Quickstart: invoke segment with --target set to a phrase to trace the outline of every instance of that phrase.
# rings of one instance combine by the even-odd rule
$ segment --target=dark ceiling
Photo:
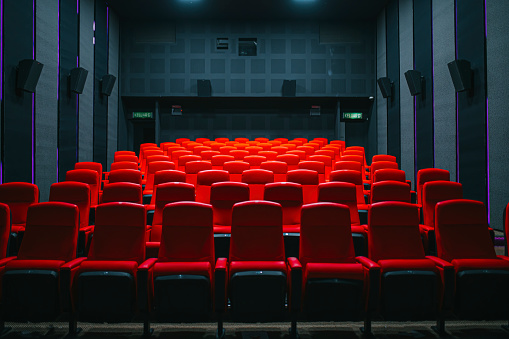
[[[146,20],[151,19],[217,19],[240,20],[301,19],[344,20],[373,20],[387,4],[389,0],[104,0],[121,18]]]

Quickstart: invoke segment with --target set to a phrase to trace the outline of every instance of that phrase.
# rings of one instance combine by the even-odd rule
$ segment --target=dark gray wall
[[[340,42],[333,44],[320,44],[320,22],[293,21],[289,22],[210,22],[176,23],[175,43],[163,42],[159,43],[138,42],[137,35],[142,28],[123,23],[121,63],[122,96],[195,96],[197,92],[197,79],[211,79],[213,96],[281,96],[283,80],[288,79],[297,80],[296,96],[373,96],[375,91],[374,84],[374,56],[373,25],[363,22],[346,24],[335,33]],[[258,56],[238,56],[237,38],[258,38]],[[217,51],[215,47],[216,38],[229,37],[229,49],[225,51]]]
[[[114,160],[114,154],[117,149],[118,121],[119,103],[119,98],[118,81],[116,81],[111,94],[108,99],[108,130],[107,139],[108,137],[107,146],[107,170]],[[116,14],[110,11],[109,13],[108,36],[109,43],[108,58],[108,73],[114,75],[118,80],[119,74],[119,64],[120,32],[119,20]]]
[[[376,65],[377,69],[376,74],[376,79],[387,76],[386,41],[387,40],[386,33],[386,11],[384,10],[379,15],[377,21],[377,35],[376,44],[377,60]],[[379,89],[376,91],[377,123],[377,154],[387,154],[387,114],[388,106],[387,99],[383,98]]]

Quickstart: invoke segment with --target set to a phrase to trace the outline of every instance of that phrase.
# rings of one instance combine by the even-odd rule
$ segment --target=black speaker
[[[69,87],[70,91],[78,94],[82,94],[87,77],[88,73],[88,71],[81,67],[77,67],[79,68],[73,68],[70,72]]]
[[[392,97],[392,88],[393,84],[388,77],[382,77],[377,80],[377,81],[380,91],[384,99],[385,98]]]
[[[285,80],[283,81],[282,92],[282,96],[285,97],[295,97],[296,93],[296,80]]]
[[[32,59],[25,59],[20,61],[18,65],[17,76],[17,83],[16,85],[17,89],[29,92],[34,93],[37,84],[44,64]]]
[[[115,76],[110,74],[107,74],[103,76],[101,80],[101,92],[103,95],[110,96],[116,80],[116,78]]]
[[[197,91],[198,97],[210,97],[211,95],[211,84],[210,80],[197,80]]]
[[[411,96],[415,96],[422,93],[422,82],[423,80],[419,71],[413,70],[408,70],[408,71],[404,73],[410,92]]]
[[[456,92],[469,91],[473,89],[473,79],[471,65],[469,61],[465,60],[454,60],[448,64],[449,71],[455,88]]]

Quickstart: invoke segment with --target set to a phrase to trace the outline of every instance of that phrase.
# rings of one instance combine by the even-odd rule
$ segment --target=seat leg
[[[291,321],[291,326],[289,330],[290,338],[294,339],[298,338],[297,323],[296,319]]]
[[[10,333],[11,327],[5,327],[5,323],[3,319],[1,320],[0,321],[0,336],[3,336],[6,335],[9,331]]]
[[[153,330],[150,326],[150,322],[148,318],[148,317],[144,320],[143,327],[143,336],[145,337],[149,337],[153,334]]]
[[[69,323],[68,336],[71,337],[75,337],[80,333],[82,329],[77,327],[77,320],[75,315],[73,314],[70,315]]]
[[[446,332],[445,331],[445,320],[443,319],[438,319],[436,325],[431,327],[435,333],[436,332],[439,336],[443,336]]]
[[[221,316],[222,315],[219,315],[218,324],[217,326],[216,339],[224,339],[225,337],[225,330],[223,326],[223,320]]]
[[[503,325],[501,326],[502,328],[503,329],[508,332],[509,332],[509,322],[508,325]]]
[[[371,325],[371,321],[370,317],[366,317],[364,321],[364,327],[360,327],[362,328],[360,329],[364,336],[365,337],[372,337],[373,335]]]

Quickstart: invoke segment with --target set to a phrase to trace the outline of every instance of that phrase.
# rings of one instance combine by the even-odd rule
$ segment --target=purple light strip
[[[434,62],[434,56],[433,31],[434,33],[433,26],[433,15],[431,15],[431,53],[432,71],[431,88],[432,96],[431,94],[432,104],[432,122],[433,150],[433,168],[435,168],[435,115],[435,110],[434,89],[434,81],[433,83],[435,73]],[[431,8],[433,6],[431,2],[430,3]],[[432,11],[431,9],[431,13],[433,13]]]
[[[460,179],[459,172],[460,174],[459,167],[459,106],[458,102],[459,96],[457,92],[456,94],[456,182],[459,182],[459,177]],[[458,59],[458,51],[457,44],[458,46],[457,30],[458,24],[457,5],[457,1],[455,0],[455,32],[454,30],[455,38],[455,59]]]
[[[79,14],[79,0],[77,0],[77,14]]]
[[[58,78],[57,85],[57,104],[59,100],[60,82],[60,0],[58,2],[58,10],[57,15],[58,19],[58,28],[57,49],[57,80]],[[58,137],[57,140],[57,145],[56,170],[57,182],[59,182],[59,149],[58,144],[59,146]],[[57,105],[57,120],[58,120],[59,111]],[[57,121],[57,126],[60,124]],[[57,135],[58,133],[58,127],[57,128]]]
[[[3,13],[4,1],[0,0],[0,74],[3,74],[3,22],[4,18]],[[3,98],[3,81],[0,81],[0,100],[4,99]]]
[[[32,93],[32,184],[35,184],[35,93]],[[32,21],[33,19],[32,25],[33,23],[32,30],[33,48],[32,55],[33,53],[33,58],[35,61],[35,19],[36,15],[35,6],[35,0],[33,0],[33,16]]]
[[[488,226],[490,223],[490,212],[491,208],[490,193],[490,164],[489,147],[490,143],[489,132],[489,114],[488,97],[488,93],[486,90],[486,152],[487,180],[487,206]],[[487,13],[486,0],[484,2],[485,27],[485,40],[484,44],[486,51],[487,31]],[[485,59],[485,64],[487,61]],[[486,83],[487,85],[487,80]]]

